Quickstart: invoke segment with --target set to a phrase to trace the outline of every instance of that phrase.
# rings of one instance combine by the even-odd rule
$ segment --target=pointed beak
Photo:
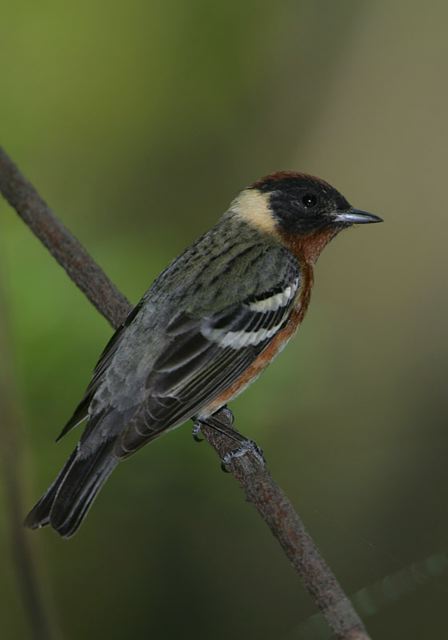
[[[351,224],[357,224],[376,223],[381,222],[384,220],[378,216],[365,211],[354,208],[350,208],[350,209],[344,212],[337,212],[334,216],[334,221]]]

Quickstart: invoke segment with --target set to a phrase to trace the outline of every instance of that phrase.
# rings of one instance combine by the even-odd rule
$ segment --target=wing
[[[146,381],[147,399],[117,442],[116,451],[121,458],[132,453],[161,432],[175,426],[196,415],[214,399],[231,386],[268,345],[274,337],[286,324],[290,316],[300,284],[299,268],[295,266],[284,272],[278,285],[263,293],[249,297],[240,303],[233,304],[216,313],[200,318],[185,312],[180,312],[169,324],[166,330],[167,345],[156,361]]]

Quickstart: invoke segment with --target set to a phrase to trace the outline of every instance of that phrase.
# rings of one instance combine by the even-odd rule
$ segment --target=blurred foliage
[[[347,592],[352,593],[446,549],[448,522],[445,491],[448,481],[446,415],[447,309],[445,170],[448,94],[446,79],[448,6],[437,0],[427,9],[421,2],[330,0],[267,2],[149,1],[60,3],[55,1],[3,3],[0,38],[2,144],[123,291],[135,302],[164,265],[223,213],[230,199],[246,184],[265,173],[282,168],[302,169],[330,180],[357,206],[382,214],[386,224],[350,232],[337,239],[319,261],[312,307],[298,337],[262,378],[233,404],[240,429],[261,443],[275,477],[294,502]],[[188,425],[148,447],[114,473],[78,536],[66,543],[47,530],[38,533],[46,590],[51,590],[65,638],[176,638],[296,638],[314,609],[275,542],[206,445],[193,446]],[[56,447],[52,442],[79,398],[110,329],[6,205],[0,201],[0,268],[7,287],[18,378],[26,420],[29,506],[52,479],[76,440],[76,433]],[[443,634],[448,580],[440,575],[387,607],[379,607],[368,623],[373,637],[415,639]],[[28,637],[7,543],[8,522],[0,515],[2,637],[14,640]]]

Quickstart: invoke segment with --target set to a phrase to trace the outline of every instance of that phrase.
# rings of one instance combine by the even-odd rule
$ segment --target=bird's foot
[[[194,422],[192,430],[192,436],[194,440],[194,441],[199,443],[203,441],[204,439],[201,435],[202,431],[201,430],[201,422],[198,420]]]
[[[202,425],[206,425],[232,440],[236,444],[235,448],[225,453],[221,459],[221,467],[224,472],[229,472],[228,467],[235,461],[242,458],[247,455],[250,459],[245,461],[254,463],[259,467],[264,467],[266,463],[264,457],[262,449],[253,441],[248,439],[233,428],[234,418],[233,413],[225,406],[207,418],[199,419],[194,419],[193,434],[194,441],[201,441],[204,439],[200,437]]]
[[[234,422],[234,416],[232,411],[225,405],[215,414],[213,415],[218,416],[219,416],[220,421],[224,423],[224,425],[228,426],[229,427],[233,426]]]
[[[259,466],[264,466],[266,462],[262,450],[253,440],[245,439],[239,447],[225,454],[221,461],[221,467],[224,472],[229,472],[228,466],[234,461],[248,454],[253,457]]]

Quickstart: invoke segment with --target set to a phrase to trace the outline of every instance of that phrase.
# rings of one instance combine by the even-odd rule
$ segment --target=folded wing
[[[175,316],[167,328],[167,346],[157,359],[146,381],[147,400],[133,418],[122,436],[117,442],[116,451],[121,458],[132,453],[164,430],[171,428],[200,413],[203,408],[232,385],[262,352],[287,322],[293,309],[300,282],[298,271],[289,271],[282,282],[269,291],[250,297],[238,304],[234,304],[214,314],[201,318],[182,312]]]

